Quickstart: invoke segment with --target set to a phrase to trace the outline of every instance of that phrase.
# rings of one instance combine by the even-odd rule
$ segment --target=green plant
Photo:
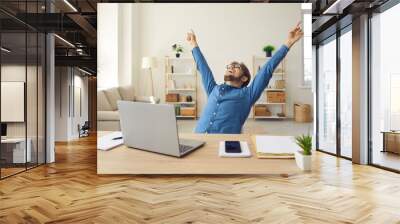
[[[267,45],[263,47],[263,51],[266,52],[271,52],[275,50],[275,47],[271,45]]]
[[[303,154],[306,155],[311,155],[312,145],[312,136],[308,135],[301,135],[296,137],[295,136],[296,144],[303,149]]]
[[[183,47],[181,45],[175,44],[173,45],[172,46],[173,51],[175,51],[177,53],[182,53],[183,51]]]

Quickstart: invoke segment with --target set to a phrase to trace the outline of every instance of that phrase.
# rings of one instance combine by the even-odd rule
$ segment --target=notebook
[[[265,136],[259,135],[254,137],[256,148],[256,153],[258,158],[262,158],[285,159],[289,159],[294,158],[294,152],[302,149],[295,143],[295,140],[293,136]]]
[[[122,137],[122,133],[118,131],[119,132],[113,132],[105,135],[99,138],[97,142],[97,146],[98,150],[101,150],[106,151],[114,148],[123,144],[123,139],[119,137]]]

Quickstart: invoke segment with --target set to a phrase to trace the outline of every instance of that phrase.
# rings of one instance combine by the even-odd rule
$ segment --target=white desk
[[[25,138],[4,138],[6,139],[1,139],[2,151],[2,152],[6,152],[7,151],[12,150],[12,163],[20,163],[31,162],[31,148],[32,142],[30,138],[27,138],[27,143],[26,152],[25,149]],[[12,147],[11,149],[8,147]],[[27,159],[27,161],[24,160]]]

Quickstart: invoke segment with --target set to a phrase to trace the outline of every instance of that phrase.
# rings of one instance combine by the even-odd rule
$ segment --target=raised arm
[[[272,76],[274,71],[276,68],[286,55],[293,44],[295,43],[302,37],[303,33],[302,29],[300,27],[300,21],[295,28],[289,32],[288,38],[285,44],[280,47],[280,48],[272,57],[268,62],[264,64],[255,76],[253,81],[248,88],[249,88],[252,105],[256,102],[261,95],[268,84]]]
[[[197,68],[200,72],[202,78],[202,82],[205,90],[207,94],[207,96],[211,93],[213,89],[216,85],[213,74],[206,61],[203,55],[198,46],[195,34],[192,32],[187,34],[187,41],[191,44],[192,48],[192,53],[197,66]]]
[[[272,76],[275,69],[278,65],[283,59],[286,55],[289,50],[289,49],[286,45],[282,45],[278,51],[274,54],[270,60],[262,66],[255,76],[252,82],[248,88],[249,88],[251,100],[252,104],[256,102],[263,92],[264,90],[267,86]]]

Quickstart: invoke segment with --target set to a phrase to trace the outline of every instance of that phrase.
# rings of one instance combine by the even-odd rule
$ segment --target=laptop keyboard
[[[179,150],[181,154],[182,154],[188,151],[193,148],[192,146],[184,145],[180,144],[179,146]]]

